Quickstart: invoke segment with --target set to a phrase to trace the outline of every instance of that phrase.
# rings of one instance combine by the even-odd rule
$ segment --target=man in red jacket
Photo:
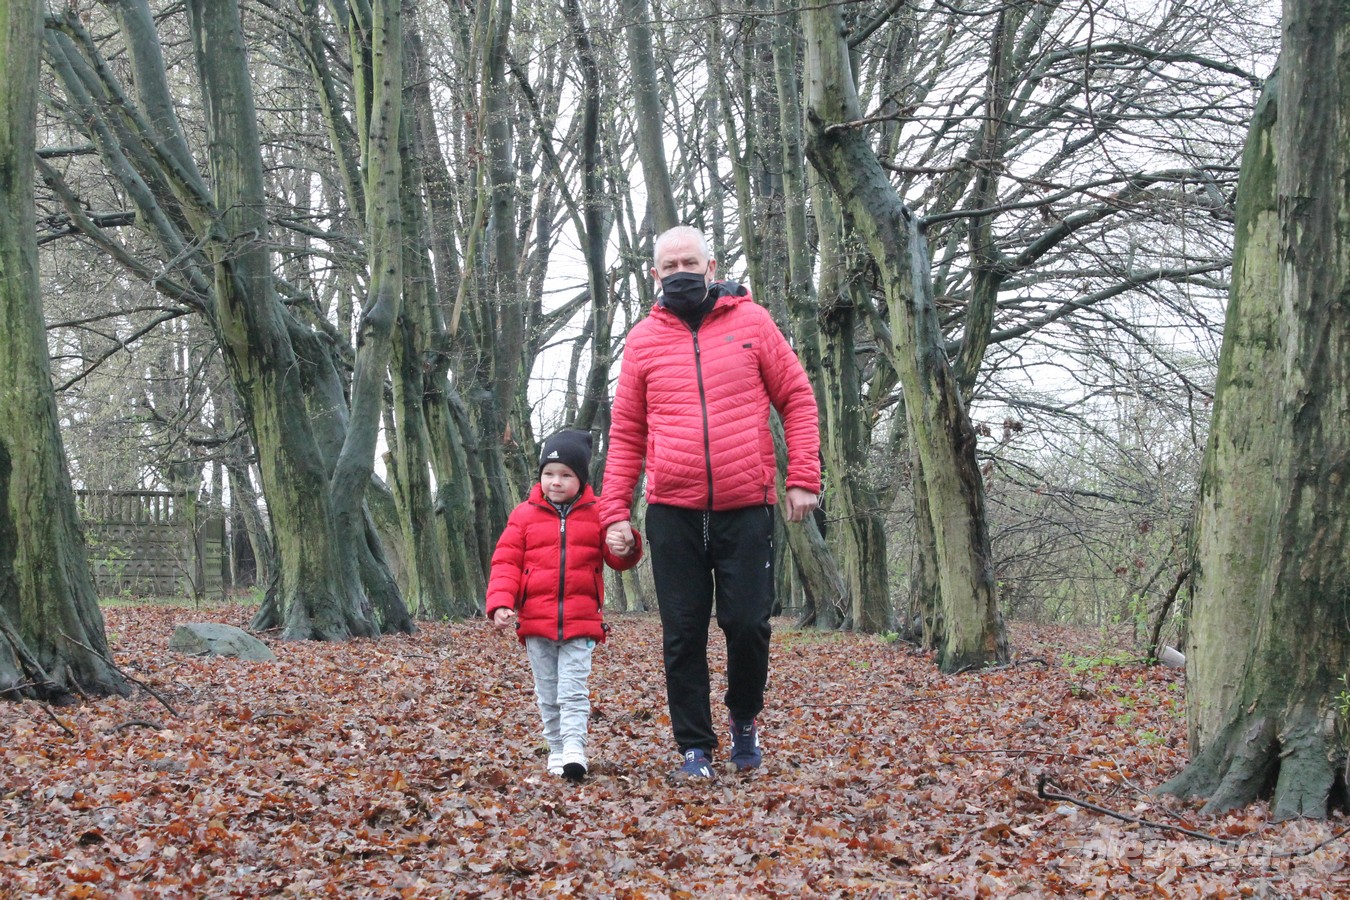
[[[649,316],[634,326],[626,342],[614,403],[600,514],[610,548],[618,553],[631,546],[630,503],[645,463],[648,543],[662,624],[667,696],[675,740],[683,757],[676,779],[714,778],[710,757],[718,744],[711,713],[707,644],[713,601],[728,653],[726,704],[731,725],[731,761],[741,772],[761,765],[756,718],[763,709],[769,657],[771,611],[774,597],[773,544],[776,461],[769,416],[771,405],[782,417],[789,451],[785,518],[799,523],[816,508],[820,486],[818,415],[813,391],[802,365],[766,310],[755,303],[745,286],[716,279],[716,264],[700,231],[681,225],[657,237],[652,273],[661,294]]]

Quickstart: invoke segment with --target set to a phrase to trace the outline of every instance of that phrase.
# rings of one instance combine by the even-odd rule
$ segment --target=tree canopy
[[[296,518],[264,470],[293,435],[267,437],[255,379],[233,361],[240,336],[222,325],[222,275],[260,254],[246,297],[279,315],[298,375],[283,422],[309,421],[332,516],[342,546],[363,547],[336,591],[377,630],[401,627],[403,602],[418,616],[463,615],[478,603],[486,547],[532,475],[535,434],[569,423],[605,432],[607,396],[627,331],[651,302],[650,239],[673,216],[707,232],[723,272],[749,281],[804,355],[828,422],[825,557],[793,546],[808,616],[866,630],[915,627],[925,617],[927,517],[909,489],[916,477],[894,318],[881,266],[806,154],[805,29],[795,6],[761,0],[735,9],[695,2],[455,7],[244,3],[207,51],[193,53],[190,8],[121,0],[76,12],[48,13],[39,136],[39,247],[54,374],[75,483],[91,487],[187,487],[222,508],[274,575],[275,621],[318,634],[283,588],[306,553],[276,520]],[[1146,619],[1177,573],[1208,414],[1231,250],[1234,186],[1243,135],[1277,38],[1267,5],[1209,2],[1139,11],[1130,6],[853,4],[841,8],[848,87],[856,96],[855,118],[828,126],[860,137],[929,247],[934,326],[971,425],[1000,606],[1015,615]],[[251,92],[256,144],[219,132],[217,96],[237,96]],[[260,173],[253,195],[231,199],[217,161],[227,146]],[[216,89],[225,46],[238,46],[235,88]],[[212,236],[208,200],[225,213],[255,218]],[[390,145],[403,171],[380,168]],[[929,610],[930,639],[946,624]]]

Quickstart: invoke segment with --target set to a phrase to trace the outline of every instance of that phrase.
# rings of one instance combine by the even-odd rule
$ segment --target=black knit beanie
[[[588,482],[592,440],[590,431],[565,430],[556,433],[545,441],[542,448],[539,466],[540,475],[547,464],[555,462],[568,466],[578,477],[583,488]]]

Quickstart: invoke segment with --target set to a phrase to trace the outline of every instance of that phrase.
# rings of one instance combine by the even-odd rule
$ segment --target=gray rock
[[[191,623],[178,626],[169,643],[169,649],[194,655],[228,656],[250,661],[273,661],[277,658],[268,647],[256,638],[239,628],[219,623]]]

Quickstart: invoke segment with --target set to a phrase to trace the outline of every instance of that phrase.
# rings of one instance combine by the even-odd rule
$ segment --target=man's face
[[[709,284],[715,279],[716,261],[708,258],[701,249],[698,241],[691,237],[678,234],[667,239],[657,248],[654,266],[651,271],[659,292],[661,279],[677,272],[687,272],[704,274]]]

